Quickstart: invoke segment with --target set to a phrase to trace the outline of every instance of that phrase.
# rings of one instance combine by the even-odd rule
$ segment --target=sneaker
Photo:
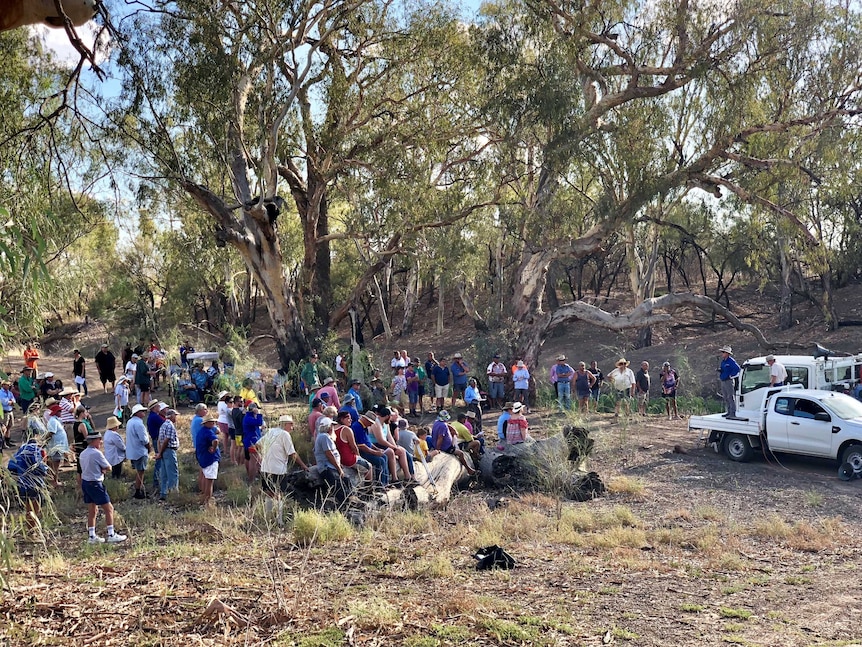
[[[89,537],[88,542],[90,544],[98,544],[105,543],[105,539],[99,536],[91,536],[93,537]]]
[[[127,537],[126,535],[116,533],[107,537],[107,543],[120,543],[126,541]],[[104,541],[106,540],[101,540]]]

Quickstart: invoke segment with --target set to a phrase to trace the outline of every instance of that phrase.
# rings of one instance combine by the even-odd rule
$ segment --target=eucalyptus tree
[[[598,2],[590,5],[554,0],[533,0],[487,5],[477,36],[490,62],[485,87],[489,99],[486,106],[500,125],[500,163],[521,186],[516,192],[524,244],[513,282],[512,319],[521,356],[534,361],[549,330],[578,318],[613,329],[641,327],[670,319],[663,311],[690,306],[721,314],[736,326],[756,333],[761,344],[769,344],[759,331],[741,323],[730,311],[702,294],[684,293],[645,299],[630,312],[611,313],[583,301],[565,303],[550,311],[544,299],[549,265],[559,259],[577,259],[599,251],[610,236],[650,216],[650,206],[706,191],[729,213],[740,205],[755,205],[796,226],[811,245],[816,242],[797,214],[757,191],[753,182],[781,168],[801,166],[791,142],[815,139],[828,129],[854,127],[859,97],[859,68],[846,63],[858,57],[858,15],[853,7],[831,2],[789,3],[776,13],[758,1],[706,6],[687,2],[629,3]],[[794,77],[787,69],[807,52],[811,70],[777,95],[772,79]],[[788,154],[777,159],[761,157],[761,151],[782,149]]]
[[[183,0],[159,5],[157,11],[140,11],[116,25],[121,48],[118,61],[126,71],[124,112],[113,113],[124,135],[135,139],[152,169],[145,172],[187,192],[212,219],[219,240],[239,251],[267,306],[282,363],[306,354],[311,337],[338,323],[387,257],[396,252],[405,234],[421,223],[395,219],[399,211],[380,212],[381,224],[361,219],[362,209],[351,205],[333,222],[332,205],[348,193],[340,185],[371,184],[387,177],[405,183],[410,167],[420,163],[426,171],[412,181],[419,195],[443,166],[464,167],[482,143],[461,137],[465,131],[455,118],[469,121],[469,112],[447,109],[462,88],[458,52],[467,50],[467,35],[445,8],[365,0],[299,2],[283,0],[225,1],[212,5]],[[360,269],[340,308],[333,302],[332,261],[335,241],[363,248],[368,267]],[[285,257],[278,234],[283,220],[296,217],[302,228],[302,252],[295,281],[284,270],[294,261]],[[435,215],[424,211],[425,223],[434,227]]]

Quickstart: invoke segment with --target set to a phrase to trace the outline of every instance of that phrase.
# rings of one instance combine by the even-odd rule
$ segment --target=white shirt
[[[130,360],[125,366],[124,373],[129,379],[133,383],[136,373],[137,363]]]
[[[620,368],[614,368],[607,377],[608,380],[613,383],[615,390],[622,391],[630,390],[635,383],[635,379],[634,372],[629,368],[627,368],[620,370]]]
[[[781,384],[785,382],[787,378],[787,373],[786,369],[782,364],[777,361],[774,361],[770,369],[770,378],[775,377],[776,379],[771,383],[777,384]]]
[[[112,467],[117,465],[125,460],[125,444],[121,436],[113,428],[105,431],[103,438],[103,446],[105,456]]]
[[[128,405],[129,399],[129,388],[127,384],[123,382],[118,382],[115,387],[115,402],[118,407],[123,407]]]
[[[290,434],[281,427],[271,427],[259,442],[262,454],[261,471],[268,474],[281,475],[286,474],[290,456],[296,453]]]
[[[344,373],[345,369],[343,365],[343,356],[340,354],[338,354],[335,359],[335,366],[336,372]]]
[[[508,374],[508,370],[504,364],[500,362],[493,362],[487,367],[486,374],[490,377],[492,382],[504,382],[504,377]]]
[[[230,410],[227,404],[224,400],[220,400],[217,404],[218,419],[218,423],[229,424],[230,420],[229,419],[231,415]]]
[[[400,367],[406,368],[407,364],[406,360],[402,358],[398,357],[391,360],[391,367],[394,369]]]

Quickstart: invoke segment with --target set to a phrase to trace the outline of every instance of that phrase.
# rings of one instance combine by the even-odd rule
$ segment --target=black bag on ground
[[[514,568],[515,564],[515,559],[502,548],[496,545],[492,545],[478,550],[473,557],[478,560],[476,567],[479,570],[492,570],[497,568],[507,570]]]

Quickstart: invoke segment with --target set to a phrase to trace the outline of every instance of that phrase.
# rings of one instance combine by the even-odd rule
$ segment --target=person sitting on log
[[[484,431],[474,426],[476,415],[474,411],[468,411],[464,413],[464,419],[463,423],[467,428],[475,439],[479,441],[480,445],[479,455],[483,455],[485,452],[485,444]],[[460,414],[459,416],[459,422],[460,420]]]
[[[388,485],[389,479],[388,463],[391,454],[394,464],[394,451],[377,448],[369,437],[368,430],[375,421],[369,415],[361,415],[357,421],[351,424],[351,426],[360,456],[370,462],[374,470],[375,482],[382,487]]]
[[[428,437],[430,433],[427,427],[421,427],[417,429],[416,434],[418,439],[414,451],[414,459],[421,461],[423,458],[427,461],[431,461],[433,457],[439,453],[436,449],[429,449],[428,441]]]
[[[450,419],[450,414],[445,410],[441,410],[432,428],[432,446],[439,452],[453,455],[458,459],[469,475],[474,475],[477,471],[467,463],[464,452],[457,448],[453,440],[452,429],[448,423]]]
[[[498,445],[497,448],[501,452],[504,448],[504,442],[506,438],[506,428],[509,420],[512,414],[513,402],[506,402],[503,406],[503,411],[498,419],[497,426]]]
[[[345,397],[342,403],[342,406],[339,412],[346,412],[350,415],[351,425],[359,419],[359,412],[355,405],[355,397],[348,393]]]
[[[512,408],[512,414],[507,423],[506,430],[506,441],[508,445],[520,444],[530,439],[527,432],[528,426],[528,422],[523,413],[523,405],[519,402],[515,402]]]
[[[463,451],[469,452],[473,460],[474,465],[478,465],[480,459],[479,454],[480,445],[479,441],[475,439],[464,423],[466,420],[466,415],[463,413],[459,413],[456,421],[450,423],[456,434],[457,440],[458,448]]]
[[[319,430],[314,445],[314,453],[319,475],[326,485],[329,493],[333,495],[336,503],[340,507],[350,495],[352,488],[350,481],[345,475],[335,441],[332,422],[329,420],[319,426]]]
[[[370,430],[376,447],[385,450],[390,449],[394,452],[389,458],[389,467],[391,476],[397,474],[396,461],[400,465],[404,481],[411,482],[414,478],[413,473],[412,456],[408,457],[404,448],[397,445],[390,431],[389,426],[391,411],[387,406],[377,406],[372,410],[376,417],[375,423],[371,425]]]
[[[308,417],[307,422],[309,433],[309,437],[313,440],[315,438],[317,421],[324,415],[323,413],[325,405],[322,399],[318,398],[314,398],[312,402],[312,409]]]
[[[350,414],[346,411],[341,411],[336,414],[336,422],[333,426],[334,439],[343,467],[354,468],[369,486],[372,482],[374,475],[371,463],[361,456],[351,427]]]

